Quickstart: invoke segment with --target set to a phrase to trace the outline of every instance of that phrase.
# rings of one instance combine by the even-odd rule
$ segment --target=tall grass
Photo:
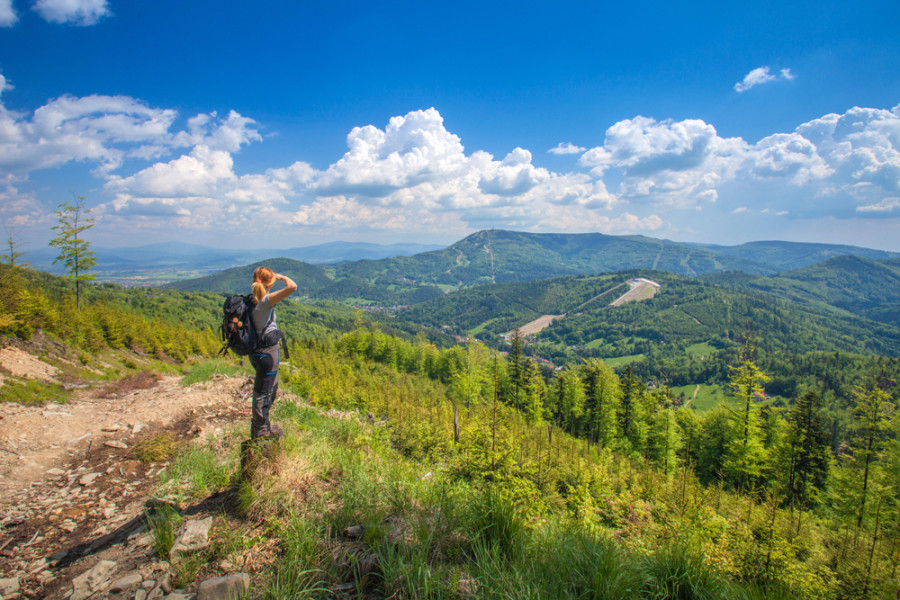
[[[184,446],[161,477],[162,488],[180,498],[197,498],[206,496],[215,491],[229,486],[237,469],[238,461],[237,448],[219,445],[211,442],[206,444],[195,443]]]

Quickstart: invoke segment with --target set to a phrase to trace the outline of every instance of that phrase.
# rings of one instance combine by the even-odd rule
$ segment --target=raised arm
[[[297,289],[297,285],[293,280],[286,276],[276,273],[274,278],[278,281],[282,281],[285,283],[285,287],[274,292],[269,292],[269,300],[272,305],[276,304],[293,294]]]

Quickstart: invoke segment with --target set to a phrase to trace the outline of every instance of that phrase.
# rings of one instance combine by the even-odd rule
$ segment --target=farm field
[[[607,358],[603,359],[605,363],[614,368],[622,367],[627,365],[645,359],[645,354],[635,354],[626,356]]]
[[[709,410],[727,399],[726,390],[722,385],[692,384],[671,388],[675,396],[683,399],[683,406],[692,408],[696,412],[701,413]]]

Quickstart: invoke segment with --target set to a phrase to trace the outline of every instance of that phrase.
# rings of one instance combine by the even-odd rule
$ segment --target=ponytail
[[[257,267],[253,273],[252,294],[255,303],[259,304],[275,282],[275,275],[273,271],[266,267]]]

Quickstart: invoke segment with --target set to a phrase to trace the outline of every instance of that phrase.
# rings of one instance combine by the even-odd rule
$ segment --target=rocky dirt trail
[[[245,377],[214,376],[214,380],[183,387],[179,377],[146,376],[117,384],[73,390],[69,403],[34,406],[0,401],[0,598],[11,600],[15,598],[116,598],[146,600],[192,598],[197,589],[190,593],[170,590],[168,564],[155,558],[143,517],[159,474],[167,464],[140,462],[134,458],[134,445],[141,440],[167,431],[180,440],[201,438],[248,419],[251,381]],[[0,365],[14,376],[51,380],[57,375],[56,368],[23,349],[9,346],[0,349]],[[197,506],[184,520],[202,522],[209,512],[221,509],[213,497],[208,506]]]

